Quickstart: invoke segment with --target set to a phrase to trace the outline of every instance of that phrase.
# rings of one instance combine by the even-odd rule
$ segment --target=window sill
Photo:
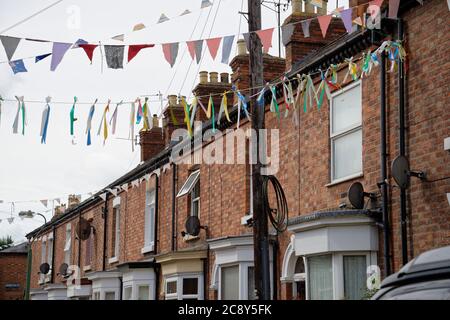
[[[109,259],[108,258],[108,263],[111,264],[118,262],[119,258],[118,260],[118,257],[113,257]]]
[[[143,254],[151,252],[155,251],[154,250],[154,244],[149,244],[151,245],[145,246],[141,249],[141,253]]]
[[[83,267],[83,271],[90,271],[91,269],[91,265],[88,265]]]
[[[359,178],[363,177],[365,175],[361,172],[359,173],[345,177],[338,179],[335,180],[325,185],[327,187],[331,187],[339,184],[345,182]]]

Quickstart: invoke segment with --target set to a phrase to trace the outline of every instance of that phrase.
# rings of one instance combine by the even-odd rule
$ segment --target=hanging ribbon
[[[195,115],[197,110],[198,100],[198,99],[194,96],[193,100],[191,104],[190,118],[190,122],[191,128],[194,127]]]
[[[306,84],[307,82],[306,77],[303,73],[303,75],[297,74],[297,79],[298,83],[299,83],[297,88],[296,99],[294,104],[296,108],[300,105],[300,102],[305,93]],[[306,110],[303,111],[306,112]]]
[[[218,116],[217,124],[220,125],[220,121],[222,117],[222,114],[225,113],[225,116],[228,122],[231,122],[228,111],[227,95],[227,91],[226,90],[222,96],[222,98]]]
[[[132,152],[134,152],[134,132],[135,114],[135,105],[139,98],[138,98],[133,102],[131,103],[130,118],[130,122],[129,137],[131,140]]]
[[[4,101],[1,95],[0,96],[0,127],[1,125],[1,119],[2,109],[1,111],[2,107],[2,101]]]
[[[286,104],[285,118],[287,117],[290,109],[293,108],[295,109],[293,92],[292,85],[288,78],[285,75],[282,80],[282,83],[284,100],[285,106]]]
[[[250,115],[248,111],[247,103],[245,97],[243,96],[239,90],[236,91],[236,92],[238,99],[238,119],[237,128],[239,128],[240,113],[240,109],[242,108],[248,120],[251,121]],[[235,87],[232,88],[235,90]],[[226,94],[225,95],[226,97]]]
[[[15,96],[18,102],[18,107],[17,111],[13,125],[13,133],[16,134],[18,133],[19,115],[21,110],[22,112],[22,134],[23,136],[25,132],[26,120],[26,112],[24,100],[24,96]]]
[[[207,114],[207,110],[204,106],[200,99],[198,97],[197,99],[198,103],[201,108],[203,111],[206,116]]]
[[[329,68],[329,69],[331,72],[331,83],[333,84],[337,84],[338,82],[338,76],[337,71],[339,67],[339,63],[338,65],[334,64],[331,64]]]
[[[74,100],[74,102],[70,112],[70,135],[74,136],[74,123],[77,119],[75,117],[75,106],[77,101],[77,97],[75,95]]]
[[[112,134],[115,135],[116,127],[117,118],[118,114],[118,107],[123,104],[123,101],[122,101],[118,103],[117,103],[112,116],[109,123],[112,124]]]
[[[351,75],[352,78],[355,82],[358,78],[357,71],[357,65],[354,61],[353,63],[353,57],[349,58],[346,58],[345,60],[348,64],[348,70],[346,74],[342,83],[345,84],[347,79],[348,75]]]
[[[103,127],[103,135],[104,139],[103,144],[105,144],[108,136],[108,127],[107,118],[107,114],[109,111],[109,107],[111,100],[109,99],[107,104],[104,110],[102,118],[100,122],[99,128],[97,134],[98,136],[99,134],[100,136],[102,127]]]
[[[171,118],[173,125],[177,126],[178,124],[178,122],[173,112],[173,109],[171,104],[169,102],[169,106],[168,106]]]
[[[145,130],[149,130],[150,128],[149,116],[148,103],[148,97],[145,97],[144,105],[142,107],[142,113],[144,121],[143,125],[143,129]]]
[[[184,122],[186,123],[189,136],[192,137],[192,129],[191,124],[189,111],[189,107],[183,96],[182,98],[182,103],[185,114]]]
[[[316,102],[318,106],[319,105],[319,101],[317,96],[317,92],[315,90],[314,84],[310,74],[306,75],[306,85],[304,97],[304,112],[306,112],[308,108],[308,99],[309,101],[309,107],[312,108],[313,104],[313,98]]]
[[[258,105],[263,106],[264,106],[264,95],[267,89],[269,88],[269,84],[267,82],[266,84],[262,89],[259,94],[257,98],[257,101]]]
[[[46,139],[48,126],[50,111],[50,106],[49,104],[51,100],[51,97],[47,97],[46,100],[46,107],[43,111],[42,115],[41,128],[41,134],[40,132],[41,138],[41,144],[45,144],[46,143]]]
[[[272,94],[271,102],[270,107],[270,111],[277,114],[278,119],[280,119],[279,104],[278,106],[276,95],[276,90],[275,86],[271,86],[270,89],[270,90]]]
[[[136,102],[138,102],[138,106],[136,118],[136,124],[140,124],[140,122],[143,116],[143,112],[141,102],[139,98],[138,99],[137,97]]]
[[[97,103],[98,99],[96,99],[90,109],[88,117],[86,130],[87,138],[87,144],[88,146],[91,145],[91,134],[92,120],[95,110],[95,104]]]

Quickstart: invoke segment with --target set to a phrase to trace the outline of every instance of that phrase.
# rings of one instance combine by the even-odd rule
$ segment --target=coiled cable
[[[288,207],[286,199],[284,192],[280,183],[275,176],[271,175],[261,175],[262,180],[263,211],[267,215],[273,227],[280,233],[286,230],[287,226],[288,216]],[[271,208],[269,201],[269,182],[272,184],[275,194],[277,204],[276,208]]]

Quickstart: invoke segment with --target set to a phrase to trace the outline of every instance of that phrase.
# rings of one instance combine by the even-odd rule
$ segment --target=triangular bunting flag
[[[83,48],[83,49],[88,57],[92,65],[92,63],[93,53],[97,45],[93,44],[80,44],[79,47]]]
[[[157,23],[157,24],[165,22],[169,20],[169,18],[163,13],[162,13]]]
[[[12,69],[14,74],[20,73],[23,72],[27,72],[27,70],[22,59],[18,60],[12,61],[10,61],[9,64]]]
[[[178,50],[179,44],[178,42],[174,43],[167,43],[162,45],[164,56],[166,60],[171,66],[172,68],[174,65],[178,54]]]
[[[358,17],[353,20],[354,23],[360,26],[363,26],[363,23],[361,17],[358,16]]]
[[[140,24],[136,24],[133,28],[133,31],[138,31],[143,29],[147,27],[142,23],[138,23]]]
[[[182,16],[192,13],[191,12],[191,11],[187,9],[184,11],[182,11],[184,12],[179,15]]]
[[[388,17],[393,19],[397,18],[397,16],[400,0],[389,0],[389,10]]]
[[[115,69],[119,69],[123,68],[124,50],[124,46],[122,45],[104,45],[106,60],[108,68]]]
[[[138,54],[141,49],[153,47],[155,46],[152,44],[144,44],[142,45],[131,45],[129,46],[128,55],[128,62],[129,62]]]
[[[128,190],[128,183],[124,184],[121,186],[121,189],[127,192]]]
[[[227,36],[223,38],[222,51],[222,58],[221,62],[225,64],[227,64],[229,63],[229,59],[231,52],[232,47],[234,40],[235,35],[230,35],[232,36]]]
[[[123,42],[124,40],[124,34],[119,34],[121,35],[117,35],[111,38],[111,39]]]
[[[202,0],[201,5],[201,9],[211,6],[213,4],[208,0]]]
[[[138,187],[139,185],[139,179],[136,179],[131,182],[132,187]]]
[[[51,53],[47,53],[47,54],[40,55],[35,57],[35,63],[36,63],[42,60],[51,55]]]
[[[8,223],[11,224],[13,223],[14,219],[14,217],[9,217],[11,218],[7,218]]]
[[[106,192],[101,194],[98,196],[104,201],[106,201]]]
[[[310,36],[310,31],[309,31],[311,20],[305,20],[301,22],[302,30],[303,33],[305,38],[311,37]]]
[[[58,65],[59,65],[68,49],[73,45],[70,43],[65,43],[55,42],[53,43],[52,56],[50,71],[55,71]]]
[[[266,53],[268,53],[270,48],[272,47],[272,37],[274,29],[275,28],[268,28],[270,29],[260,30],[256,31],[257,34],[262,42],[263,50]]]
[[[218,37],[216,38],[208,39],[206,40],[209,51],[213,60],[215,60],[222,37]]]
[[[352,32],[352,8],[350,8],[340,12],[340,15],[347,32],[350,33]]]
[[[40,200],[40,202],[41,202],[43,206],[47,207],[48,205],[48,200]]]
[[[332,17],[332,15],[323,15],[317,17],[323,37],[325,38],[326,36],[327,30],[331,21]]]
[[[81,47],[80,46],[80,44],[88,44],[88,42],[83,39],[79,39],[73,44],[72,49],[77,48]]]
[[[203,42],[203,40],[196,40],[195,42],[195,46],[196,60],[197,64],[199,64],[202,56]]]
[[[116,197],[118,193],[118,190],[115,188],[106,188],[107,192],[108,191]]]
[[[186,42],[188,49],[189,53],[193,61],[195,58],[195,41],[188,41]]]
[[[21,40],[21,38],[12,37],[6,36],[0,36],[0,40],[2,43],[4,47],[7,57],[7,58],[9,62],[12,58],[17,48],[19,43]]]
[[[282,41],[284,46],[288,46],[287,45],[290,41],[294,31],[295,27],[295,25],[293,24],[286,24],[288,25],[284,25],[281,27],[282,33]]]

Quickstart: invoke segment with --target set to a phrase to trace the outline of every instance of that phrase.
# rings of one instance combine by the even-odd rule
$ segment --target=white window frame
[[[360,251],[345,251],[347,252],[322,253],[324,254],[310,255],[306,256],[305,266],[306,280],[306,299],[309,300],[310,298],[310,287],[308,264],[308,258],[315,256],[331,255],[332,267],[333,300],[341,300],[345,299],[344,284],[344,275],[343,256],[366,256],[366,268],[372,265],[377,265],[377,256],[376,252]]]
[[[71,250],[72,244],[71,237],[72,239],[71,225],[69,222],[66,226],[66,235],[64,251],[65,255],[64,256],[64,262],[68,265],[70,266],[71,262]]]
[[[155,237],[155,230],[156,208],[156,188],[151,188],[146,190],[145,213],[144,239],[144,246],[141,250],[142,254],[154,251]],[[153,208],[153,213],[151,212]]]
[[[119,257],[120,245],[120,232],[121,232],[120,228],[121,206],[120,196],[113,199],[113,213],[116,213],[112,216],[115,220],[115,229],[114,231],[115,235],[114,252],[114,256],[107,261],[111,264],[117,262]]]
[[[51,279],[52,268],[53,260],[53,241],[54,241],[53,237],[53,233],[50,233],[47,238],[47,263],[48,263],[50,268],[49,271],[46,276],[46,280],[44,281],[49,282]]]
[[[248,286],[248,267],[254,267],[254,263],[248,262],[240,262],[238,263],[233,263],[221,264],[219,268],[219,275],[218,296],[220,301],[222,298],[222,268],[237,266],[239,266],[239,295],[238,300],[248,300],[249,289]]]
[[[200,190],[198,196],[194,198],[194,194],[197,184],[199,184],[199,180],[198,178],[190,192],[191,206],[190,215],[193,216],[194,216],[194,202],[196,202],[198,203],[198,207],[197,218],[200,218],[200,197]]]
[[[48,237],[44,236],[41,241],[41,264],[45,263],[47,258],[47,253],[46,248],[47,242],[47,238]],[[46,275],[42,273],[39,273],[39,282],[37,283],[41,284],[44,283],[46,279]]]
[[[204,300],[204,291],[203,274],[199,273],[184,273],[182,274],[178,274],[167,276],[165,279],[164,284],[165,300],[176,300],[191,299]],[[183,278],[196,278],[198,282],[197,285],[197,294],[183,294]],[[176,281],[177,285],[177,293],[167,294],[167,283],[172,281]]]
[[[334,146],[334,142],[338,139],[354,133],[360,131],[362,132],[362,88],[361,81],[355,81],[342,89],[336,91],[332,93],[330,101],[330,123],[329,127],[330,141],[331,168],[330,173],[331,174],[330,179],[331,183],[337,183],[358,177],[362,176],[363,172],[363,164],[361,160],[361,170],[352,174],[342,177],[335,179],[335,163]],[[333,132],[333,103],[334,99],[345,92],[346,92],[356,87],[359,87],[361,99],[360,101],[361,111],[361,122],[353,125],[338,132]]]
[[[178,198],[190,193],[198,181],[200,177],[200,170],[195,170],[197,171],[192,172],[186,180],[182,187],[180,189],[176,197]],[[192,180],[190,179],[192,176]]]

